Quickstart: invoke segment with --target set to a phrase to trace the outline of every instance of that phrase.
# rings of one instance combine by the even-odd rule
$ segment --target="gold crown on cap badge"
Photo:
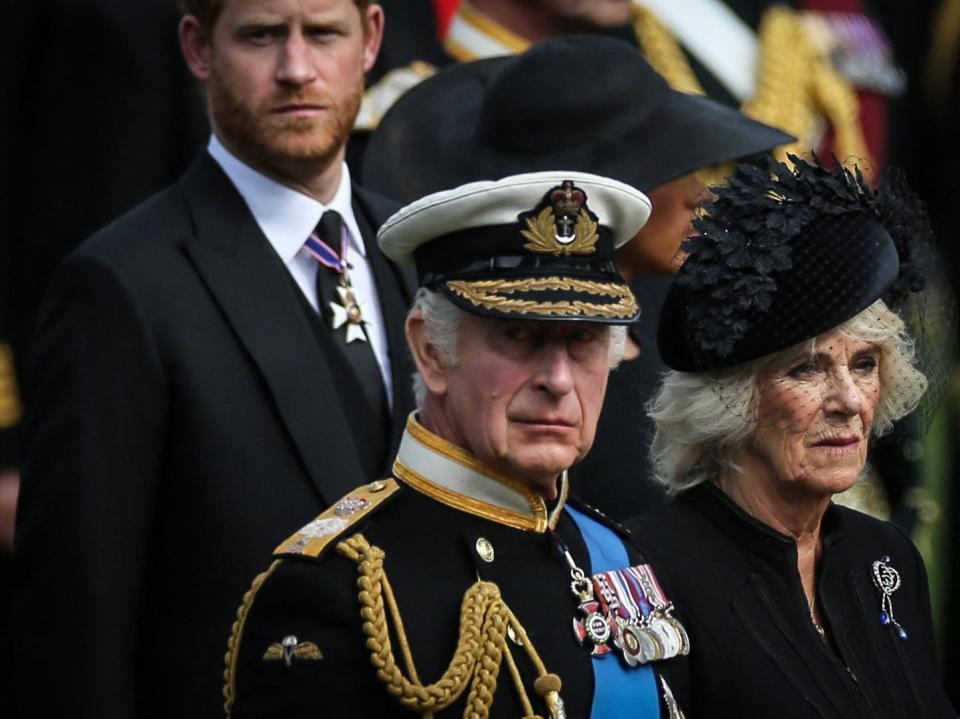
[[[587,208],[587,197],[585,192],[574,185],[572,181],[566,180],[561,184],[547,192],[541,204],[542,209],[532,211],[531,216],[525,218],[526,229],[521,230],[521,234],[527,241],[523,248],[533,252],[554,254],[558,256],[577,254],[583,255],[595,252],[598,239],[598,225]]]

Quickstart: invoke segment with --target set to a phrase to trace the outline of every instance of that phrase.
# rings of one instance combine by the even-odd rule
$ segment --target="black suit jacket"
[[[228,178],[205,153],[180,180],[89,240],[65,262],[52,282],[42,310],[28,374],[24,475],[17,542],[24,577],[17,606],[29,716],[120,717],[211,717],[220,714],[223,654],[238,601],[279,541],[355,484],[375,478],[365,474],[329,366],[294,283]],[[412,403],[401,321],[410,290],[394,267],[381,262],[406,302],[384,303],[394,378],[395,438]],[[361,226],[378,227],[394,206],[356,188],[354,194]],[[372,235],[364,237],[369,254],[380,252]]]

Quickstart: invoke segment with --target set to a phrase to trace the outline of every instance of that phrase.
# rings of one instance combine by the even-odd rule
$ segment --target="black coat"
[[[688,717],[753,717],[920,718],[956,716],[940,686],[936,672],[927,578],[921,557],[910,541],[894,526],[846,508],[831,505],[822,522],[822,549],[817,578],[818,601],[833,648],[827,648],[814,628],[799,578],[795,542],[747,515],[710,482],[682,493],[672,505],[660,508],[629,522],[636,542],[650,557],[676,606],[676,612],[691,636],[690,687],[674,689]],[[886,555],[903,582],[891,597],[896,618],[909,634],[906,641],[899,639],[894,627],[880,624],[881,596],[872,581],[872,564]]]
[[[211,717],[220,714],[223,646],[239,599],[280,540],[354,485],[380,475],[387,457],[372,467],[356,404],[343,400],[362,392],[346,368],[330,361],[318,340],[317,319],[232,184],[216,163],[204,152],[182,179],[87,241],[57,272],[44,303],[28,372],[23,481],[17,543],[24,576],[18,602],[19,651],[25,675],[28,717]],[[410,295],[397,270],[382,259],[372,233],[394,206],[355,188],[355,208],[377,281],[387,324],[395,394],[394,444],[412,403],[402,322]]]

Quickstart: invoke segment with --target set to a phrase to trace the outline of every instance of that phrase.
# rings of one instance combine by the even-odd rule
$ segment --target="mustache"
[[[265,108],[269,109],[291,105],[311,105],[327,107],[337,107],[338,103],[329,94],[312,90],[299,89],[301,90],[275,92],[266,98],[262,103]]]

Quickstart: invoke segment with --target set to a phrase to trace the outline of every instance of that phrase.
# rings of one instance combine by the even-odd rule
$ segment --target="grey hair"
[[[725,370],[696,373],[669,371],[665,373],[659,391],[647,405],[647,412],[657,425],[650,450],[656,480],[674,494],[716,476],[723,467],[734,467],[733,458],[756,429],[759,398],[757,382],[761,370],[796,348],[792,348]],[[836,329],[850,337],[875,344],[880,348],[880,393],[870,434],[876,437],[888,432],[896,421],[909,414],[918,404],[927,386],[927,379],[914,365],[914,345],[906,330],[903,320],[880,299]],[[814,353],[818,337],[803,343]]]
[[[627,327],[622,325],[609,325],[608,366],[611,370],[616,369],[620,364],[622,360],[626,349],[627,331]]]
[[[433,346],[442,364],[448,367],[454,367],[458,364],[457,343],[460,321],[464,312],[440,292],[421,287],[417,291],[409,313],[420,312],[424,321],[424,330],[428,344]],[[427,388],[420,373],[416,370],[413,375],[413,391],[417,407],[422,408],[427,395]]]
[[[436,351],[439,359],[444,366],[455,367],[458,363],[457,344],[460,322],[464,312],[441,292],[421,287],[417,292],[410,309],[409,314],[420,312],[424,320],[424,330],[427,341]],[[610,326],[608,353],[608,366],[612,369],[618,366],[623,356],[626,345],[626,328],[622,326]],[[413,391],[417,407],[422,408],[427,395],[427,388],[419,371],[413,374]]]

